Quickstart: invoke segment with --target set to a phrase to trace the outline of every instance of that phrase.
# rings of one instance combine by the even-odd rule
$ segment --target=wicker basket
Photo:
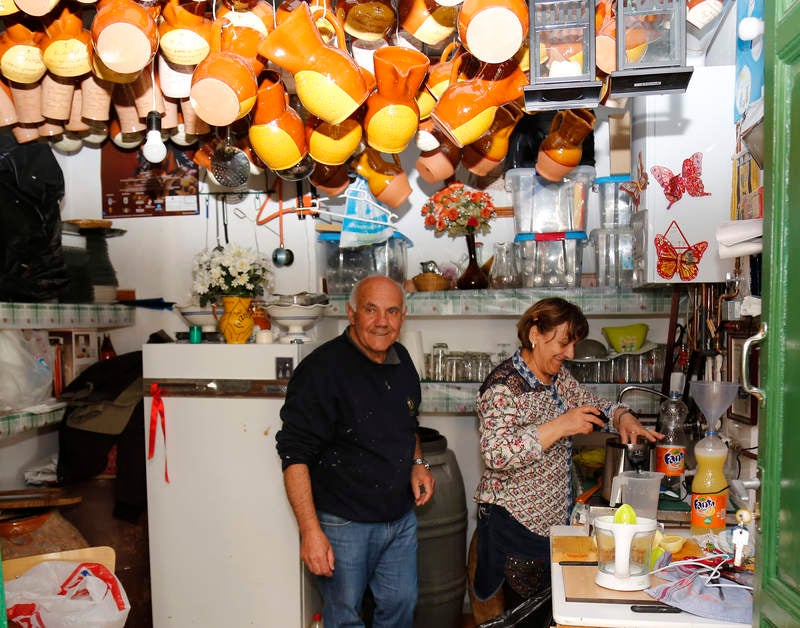
[[[450,289],[450,282],[448,278],[440,274],[432,272],[424,272],[413,277],[413,282],[418,291],[442,291]]]

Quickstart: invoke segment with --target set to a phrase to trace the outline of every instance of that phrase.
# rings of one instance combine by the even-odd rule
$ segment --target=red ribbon
[[[165,420],[165,411],[161,391],[157,382],[151,383],[150,393],[152,398],[149,435],[149,440],[148,459],[152,459],[155,452],[155,444],[158,425],[158,418],[161,417],[161,425],[164,442],[165,474],[165,482],[170,483],[168,472],[167,463],[166,443]]]

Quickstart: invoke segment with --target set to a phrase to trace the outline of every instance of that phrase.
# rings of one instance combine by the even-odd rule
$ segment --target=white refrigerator
[[[308,627],[312,614],[321,608],[312,583],[299,558],[299,534],[284,490],[280,461],[275,448],[275,434],[280,428],[279,411],[283,403],[288,375],[312,346],[308,344],[168,344],[147,344],[143,349],[145,387],[148,514],[153,627],[279,626],[289,628]]]

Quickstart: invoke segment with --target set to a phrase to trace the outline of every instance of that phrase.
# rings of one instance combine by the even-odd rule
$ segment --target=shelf
[[[51,409],[39,412],[27,411],[18,411],[4,415],[0,415],[0,441],[24,432],[34,430],[45,426],[57,424],[62,420],[66,407],[66,403],[61,402],[52,406]]]
[[[587,316],[670,316],[672,288],[663,288],[638,291],[622,291],[592,288],[577,289],[518,289],[467,291],[415,292],[407,294],[408,316],[416,317],[518,317],[538,300],[547,297],[559,296],[578,305]],[[330,295],[331,308],[325,316],[336,318],[345,317],[348,295]]]
[[[477,393],[482,383],[476,382],[451,382],[421,381],[422,400],[420,408],[420,414],[427,415],[475,415]],[[624,397],[624,403],[632,409],[638,416],[648,416],[657,415],[661,399],[657,396],[634,390]],[[626,383],[583,383],[585,387],[598,395],[611,401],[616,401],[620,391],[630,384]],[[640,383],[639,385],[659,390],[661,383]]]
[[[135,324],[135,309],[129,306],[113,303],[68,304],[52,303],[22,303],[0,302],[0,329],[92,329],[131,326]]]

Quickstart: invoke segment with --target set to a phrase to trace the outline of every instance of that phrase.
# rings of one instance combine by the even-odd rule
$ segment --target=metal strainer
[[[228,126],[226,140],[217,147],[211,158],[211,171],[214,177],[221,186],[231,188],[239,188],[245,185],[248,180],[250,172],[250,162],[245,152],[231,143],[231,130]]]

